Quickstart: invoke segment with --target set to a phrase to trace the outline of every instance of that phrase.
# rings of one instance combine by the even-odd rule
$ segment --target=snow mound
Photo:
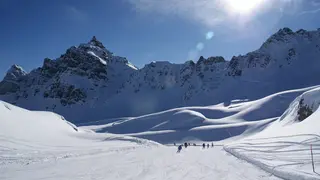
[[[22,142],[28,142],[28,144],[38,144],[54,146],[58,145],[75,144],[82,144],[85,139],[89,140],[100,141],[120,141],[131,142],[141,144],[157,144],[150,141],[145,140],[132,137],[127,137],[122,135],[102,134],[97,134],[92,132],[85,129],[80,129],[71,123],[66,120],[61,116],[57,114],[50,112],[31,111],[23,109],[2,101],[0,101],[0,140],[1,144],[8,144],[8,147],[10,147],[14,141],[16,145]],[[1,153],[1,147],[0,150]]]
[[[109,120],[99,121],[91,123],[81,125],[86,128],[92,129],[98,132],[107,132],[121,134],[137,133],[150,131],[173,130],[187,130],[196,127],[202,126],[206,124],[206,117],[200,113],[195,111],[182,108],[178,109],[174,109],[158,113],[143,116],[134,118],[121,118]],[[110,122],[106,124],[102,122]]]
[[[56,135],[68,133],[73,133],[79,130],[74,125],[68,122],[61,116],[57,114],[49,112],[34,112],[23,109],[12,105],[2,101],[0,101],[0,135],[5,136],[9,138],[22,139],[35,141],[40,141],[44,142],[49,140],[53,142],[56,138]]]
[[[99,133],[103,133],[107,132],[112,133],[132,136],[152,140],[163,144],[186,141],[186,139],[194,141],[218,141],[230,138],[241,138],[245,136],[251,135],[261,131],[282,115],[289,105],[296,97],[304,92],[316,87],[309,88],[305,88],[280,92],[255,101],[243,100],[234,100],[228,103],[223,103],[211,106],[203,107],[190,107],[178,108],[138,117],[119,118],[109,119],[93,122],[81,124],[81,127],[89,129]]]
[[[169,121],[176,122],[174,121],[179,121],[181,119],[185,122],[189,122],[193,123],[194,122],[199,123],[197,122],[203,123],[203,121],[207,118],[204,115],[198,112],[190,110],[182,110],[180,111],[179,111],[173,114],[172,119]]]
[[[0,137],[5,137],[8,139],[17,139],[30,141],[34,141],[44,143],[52,143],[60,141],[59,137],[74,133],[79,130],[72,124],[68,122],[61,116],[54,113],[48,112],[34,112],[23,109],[12,105],[2,101],[0,101]]]
[[[170,128],[173,129],[186,129],[194,127],[201,126],[204,122],[206,119],[206,117],[200,113],[195,111],[189,110],[182,110],[175,113],[166,121],[150,129],[153,130],[165,130]]]
[[[320,164],[320,133],[319,129],[320,123],[319,119],[320,115],[319,103],[320,97],[320,88],[315,88],[306,92],[296,98],[282,116],[277,120],[272,123],[262,131],[254,135],[237,142],[234,142],[225,146],[225,150],[238,157],[252,163],[269,172],[279,177],[286,179],[320,179],[319,170],[318,168]],[[311,146],[313,147],[313,151],[316,170],[313,173],[311,161]]]
[[[315,89],[308,91],[304,93],[293,101],[290,106],[285,113],[281,116],[280,121],[283,121],[283,123],[293,123],[303,121],[311,115],[319,108],[320,100],[320,88],[315,88]]]

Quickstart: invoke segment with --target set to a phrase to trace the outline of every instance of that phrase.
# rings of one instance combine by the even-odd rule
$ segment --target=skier
[[[185,142],[184,145],[186,149],[188,145],[188,144]]]
[[[174,143],[174,146],[176,146],[176,143]]]
[[[180,152],[182,149],[182,145],[180,145],[179,144],[177,153],[181,153]]]
[[[203,150],[205,147],[205,143],[203,143],[202,147],[203,145]]]
[[[209,146],[211,145],[207,144],[207,148],[211,147]]]
[[[214,147],[214,144],[212,142],[211,146]]]

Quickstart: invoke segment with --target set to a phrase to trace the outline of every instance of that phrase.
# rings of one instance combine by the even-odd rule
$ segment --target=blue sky
[[[229,60],[233,55],[243,54],[259,48],[266,39],[280,28],[287,27],[297,30],[301,28],[309,30],[314,30],[320,27],[320,0],[243,0],[240,4],[238,0],[115,0],[94,0],[90,1],[78,0],[59,0],[51,1],[35,0],[31,1],[25,0],[0,0],[0,19],[1,23],[0,34],[0,76],[1,78],[12,64],[18,64],[28,71],[34,68],[41,66],[44,58],[48,57],[53,59],[58,57],[62,54],[71,46],[86,42],[94,35],[111,51],[117,55],[126,57],[134,64],[140,67],[152,61],[164,60],[176,63],[181,63],[189,59],[197,60],[199,56],[222,56]]]

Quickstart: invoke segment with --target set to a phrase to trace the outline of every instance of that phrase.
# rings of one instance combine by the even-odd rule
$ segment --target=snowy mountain
[[[200,58],[197,62],[189,61],[183,64],[174,64],[167,62],[153,62],[140,69],[131,64],[126,58],[115,56],[109,51],[94,36],[90,42],[69,48],[66,53],[54,60],[46,58],[42,66],[26,74],[21,67],[14,66],[10,69],[4,79],[0,84],[0,99],[27,109],[36,110],[46,110],[58,113],[75,123],[88,122],[102,119],[118,117],[129,117],[142,115],[179,107],[192,106],[202,106],[222,103],[226,106],[236,99],[246,100],[254,100],[282,91],[301,88],[316,85],[320,83],[318,79],[320,64],[318,60],[320,56],[320,30],[314,31],[299,30],[295,32],[285,27],[273,35],[257,50],[242,56],[233,57],[229,62],[222,57]]]

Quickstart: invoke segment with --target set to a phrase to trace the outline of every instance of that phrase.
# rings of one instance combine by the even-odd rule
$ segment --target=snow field
[[[244,159],[279,177],[286,179],[320,179],[320,133],[319,129],[320,121],[319,122],[320,115],[319,102],[320,92],[320,88],[316,88],[302,94],[302,95],[296,98],[280,118],[272,123],[266,128],[264,130],[237,142],[234,142],[224,147],[224,149],[239,158]],[[300,106],[299,103],[301,99],[304,99],[306,104],[313,109],[314,113],[301,122],[297,119]],[[311,155],[311,146],[312,144],[314,157],[315,171],[313,173]]]
[[[60,116],[53,113],[28,111],[0,101],[0,119],[1,123],[0,138],[0,179],[9,180],[24,180],[28,179],[37,180],[62,179],[60,180],[75,179],[119,179],[123,180],[142,179],[186,179],[233,179],[237,180],[272,179],[276,178],[243,161],[238,160],[225,152],[219,147],[207,149],[201,149],[201,147],[190,147],[183,149],[181,153],[176,153],[176,147],[169,147],[163,146],[151,141],[119,135],[105,134],[97,134],[82,128],[78,128],[66,121]]]

